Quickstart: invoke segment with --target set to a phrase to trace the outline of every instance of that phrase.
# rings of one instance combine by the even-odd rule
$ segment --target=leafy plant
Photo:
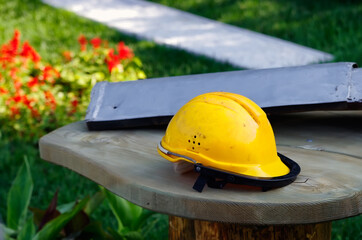
[[[57,193],[48,208],[43,214],[40,210],[33,211],[35,212],[34,217],[28,212],[28,208],[33,188],[33,184],[29,164],[25,157],[24,163],[20,168],[12,185],[9,191],[7,205],[8,203],[7,212],[7,226],[2,225],[1,227],[5,229],[6,239],[16,239],[21,240],[30,239],[34,240],[43,239],[54,239],[61,231],[72,220],[85,208],[86,204],[91,202],[88,198],[82,199],[79,203],[73,204],[63,213],[56,212],[55,207],[56,205]],[[35,230],[35,224],[38,222],[38,231]],[[36,221],[40,215],[43,219],[40,221]]]
[[[73,239],[107,239],[111,240],[120,239],[130,240],[137,239],[147,239],[155,225],[166,219],[159,217],[154,218],[154,216],[163,216],[135,205],[117,196],[103,188],[91,197],[86,197],[77,203],[77,201],[57,206],[58,192],[56,192],[47,209],[45,210],[29,207],[29,203],[32,195],[33,185],[29,164],[27,159],[25,158],[8,193],[7,226],[0,224],[0,228],[5,230],[5,235],[6,239],[31,240],[56,239],[62,238]],[[118,225],[117,231],[108,227],[105,231],[101,222],[92,219],[91,215],[103,202],[107,199],[111,210],[116,218]]]
[[[27,215],[27,210],[31,197],[33,188],[33,184],[28,161],[25,157],[24,163],[20,168],[14,181],[9,191],[7,199],[7,227],[15,232],[20,230],[25,223]]]
[[[102,190],[106,196],[109,205],[114,215],[117,220],[118,226],[117,230],[109,229],[112,236],[116,239],[125,239],[129,240],[146,239],[150,239],[152,234],[152,230],[156,225],[167,226],[167,217],[163,215],[142,208],[124,199],[119,197],[114,194],[103,188]],[[158,235],[158,239],[162,239],[162,237]]]

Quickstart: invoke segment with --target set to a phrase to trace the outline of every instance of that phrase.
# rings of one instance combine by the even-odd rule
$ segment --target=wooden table
[[[68,168],[94,181],[120,196],[142,207],[170,215],[170,239],[329,239],[331,232],[331,221],[361,214],[362,208],[362,111],[351,112],[323,112],[288,114],[270,118],[276,136],[278,151],[299,163],[303,170],[294,183],[282,188],[264,192],[229,184],[222,190],[205,187],[202,194],[193,190],[192,186],[198,175],[193,172],[181,175],[175,174],[172,164],[158,155],[156,148],[164,133],[164,129],[134,129],[130,130],[89,132],[84,122],[77,122],[58,129],[40,139],[40,152],[43,159]]]

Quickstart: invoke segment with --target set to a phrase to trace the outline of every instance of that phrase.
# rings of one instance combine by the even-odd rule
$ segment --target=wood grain
[[[272,116],[270,120],[274,129],[278,146],[287,146],[319,151],[323,151],[348,155],[362,159],[362,111],[343,111],[337,112],[325,111],[316,113],[312,112],[306,113],[284,114],[282,115]]]
[[[84,122],[73,123],[44,136],[40,141],[40,152],[43,159],[68,168],[104,186],[113,192],[138,205],[159,212],[194,219],[257,225],[317,223],[358,215],[362,210],[362,146],[362,133],[361,129],[362,115],[361,110],[353,113],[330,113],[290,114],[278,119],[272,119],[272,123],[277,139],[278,151],[299,163],[302,169],[301,174],[294,183],[283,188],[262,192],[236,185],[228,185],[222,190],[207,188],[200,194],[191,188],[198,175],[192,172],[180,175],[174,173],[173,164],[158,155],[156,148],[165,131],[161,129],[139,129],[116,131],[88,132]]]
[[[297,240],[301,239],[314,240],[326,240],[331,239],[331,222],[318,223],[314,224],[286,225],[266,225],[258,226],[244,225],[236,223],[226,223],[205,221],[188,219],[173,216],[169,216],[169,240],[205,240],[203,239],[211,240],[222,240],[226,239],[239,240]]]

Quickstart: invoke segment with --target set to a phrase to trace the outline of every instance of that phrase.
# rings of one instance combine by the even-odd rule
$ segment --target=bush
[[[40,56],[27,41],[21,44],[19,31],[15,30],[13,38],[9,42],[2,45],[0,49],[0,121],[2,133],[12,138],[17,137],[35,142],[41,136],[47,132],[60,126],[81,119],[84,115],[89,102],[90,92],[95,83],[103,80],[116,81],[134,80],[147,77],[141,69],[142,63],[123,42],[118,43],[118,53],[105,42],[99,38],[94,38],[89,41],[82,35],[78,38],[81,50],[75,53],[68,51],[64,52],[63,57],[55,67],[42,61]],[[93,47],[88,47],[89,42]]]
[[[41,61],[41,58],[28,42],[20,43],[20,32],[16,30],[13,37],[9,42],[2,45],[0,51],[0,114],[0,120],[2,127],[2,132],[12,136],[15,131],[17,136],[30,139],[36,138],[41,134],[56,121],[55,111],[61,107],[64,113],[72,115],[75,107],[67,104],[71,101],[67,101],[66,97],[71,99],[71,95],[65,96],[61,91],[61,87],[56,85],[56,81],[60,75],[52,66]]]
[[[136,80],[146,78],[145,73],[141,70],[142,64],[140,60],[136,57],[134,57],[133,51],[122,42],[119,42],[117,48],[117,52],[108,46],[108,42],[97,37],[89,40],[82,34],[78,39],[80,46],[80,51],[75,53],[68,51],[63,52],[63,61],[56,68],[60,73],[59,84],[61,84],[65,91],[73,92],[80,100],[81,105],[79,106],[83,112],[84,112],[89,102],[89,98],[92,87],[98,82],[107,80],[112,82]]]
[[[91,197],[86,197],[80,200],[60,205],[57,204],[58,200],[58,190],[54,195],[46,210],[30,207],[29,206],[33,191],[33,183],[29,164],[26,157],[24,163],[20,168],[16,176],[8,193],[6,224],[0,223],[0,231],[3,230],[5,234],[5,239],[23,240],[30,239],[34,240],[51,239],[104,239],[113,240],[117,239],[132,240],[148,239],[153,236],[155,228],[161,228],[165,232],[167,224],[167,217],[163,215],[144,209],[129,202],[115,195],[102,187],[100,191],[95,194]],[[117,229],[108,228],[104,230],[101,222],[91,216],[95,212],[106,199],[110,209],[113,213],[118,225]]]

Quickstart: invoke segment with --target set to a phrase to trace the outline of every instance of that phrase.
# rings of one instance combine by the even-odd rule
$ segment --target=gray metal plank
[[[106,82],[97,83],[92,92],[91,100],[86,118],[88,124],[94,122],[131,120],[125,125],[153,125],[154,118],[170,117],[176,113],[178,109],[191,99],[203,93],[219,91],[231,92],[243,95],[251,99],[267,111],[283,110],[282,111],[333,109],[349,109],[351,104],[360,108],[362,100],[362,76],[361,69],[357,69],[355,63],[329,63],[304,66],[255,70],[236,71],[151,79],[146,80],[114,83]],[[146,119],[146,123],[137,122],[137,120]]]

